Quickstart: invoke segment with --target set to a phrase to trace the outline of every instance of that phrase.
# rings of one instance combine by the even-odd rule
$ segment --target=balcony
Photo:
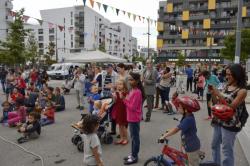
[[[238,4],[237,3],[239,2],[235,1],[231,3],[222,3],[218,5],[215,6],[219,9],[228,9],[237,8]]]
[[[211,24],[211,29],[232,29],[236,27],[236,23],[221,23],[217,24]]]
[[[208,15],[203,14],[197,15],[195,15],[191,14],[189,20],[201,20],[206,19],[211,17]]]
[[[11,1],[7,1],[5,4],[5,7],[8,9],[12,10],[13,9],[13,5]]]
[[[202,33],[192,34],[190,32],[189,37],[189,39],[203,39],[207,37],[206,34]]]
[[[11,16],[6,16],[6,21],[9,22],[13,22],[13,17]]]
[[[177,39],[181,38],[181,34],[163,34],[163,38],[166,39]]]
[[[202,6],[198,6],[200,7],[196,6],[190,6],[189,10],[192,11],[207,11],[208,10],[208,6],[206,5]]]

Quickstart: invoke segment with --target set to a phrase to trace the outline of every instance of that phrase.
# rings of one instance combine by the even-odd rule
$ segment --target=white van
[[[47,73],[48,74],[50,78],[55,79],[65,79],[69,77],[69,71],[70,67],[76,68],[74,67],[78,66],[82,66],[82,64],[78,63],[57,63],[52,65],[51,65],[48,70]]]

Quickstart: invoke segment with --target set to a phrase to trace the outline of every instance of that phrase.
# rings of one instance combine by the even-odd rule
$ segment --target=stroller
[[[107,98],[109,99],[101,99],[102,103],[106,103],[107,105],[107,111],[105,111],[100,115],[101,121],[100,119],[100,124],[98,129],[97,134],[102,144],[112,144],[113,142],[113,137],[109,134],[107,129],[109,126],[110,119],[109,116],[110,108],[111,108],[113,104],[113,99],[111,98]],[[80,123],[82,123],[82,121],[87,114],[81,114],[81,120],[78,122],[71,125],[75,130],[74,129],[74,134],[72,138],[71,137],[71,142],[75,145],[76,145],[79,152],[83,152],[84,150],[84,144],[82,136],[81,136],[83,133],[80,128]]]

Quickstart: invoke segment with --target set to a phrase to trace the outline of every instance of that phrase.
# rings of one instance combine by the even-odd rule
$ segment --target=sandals
[[[121,141],[117,141],[113,144],[118,145],[123,143],[123,140],[119,140]]]
[[[121,143],[121,145],[127,145],[129,141],[127,140],[123,140]]]

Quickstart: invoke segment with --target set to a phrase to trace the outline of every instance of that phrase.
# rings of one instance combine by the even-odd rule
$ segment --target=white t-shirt
[[[92,133],[94,134],[87,134],[89,135],[83,134],[82,137],[83,135],[84,145],[84,161],[83,159],[84,164],[91,166],[92,165],[97,165],[95,158],[92,152],[92,149],[96,147],[98,147],[98,152],[100,156],[100,157],[102,161],[101,155],[102,157],[102,151],[100,141],[96,133]]]

